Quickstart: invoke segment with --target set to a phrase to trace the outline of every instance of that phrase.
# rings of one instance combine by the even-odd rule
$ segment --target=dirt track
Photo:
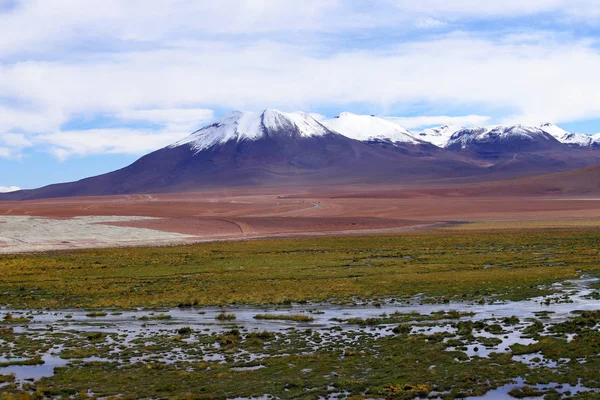
[[[459,221],[512,220],[582,218],[600,218],[600,199],[571,197],[520,196],[506,197],[488,197],[465,195],[460,188],[417,189],[376,186],[348,186],[336,188],[300,188],[284,191],[280,189],[240,190],[162,195],[139,195],[41,200],[37,201],[0,203],[0,216],[33,216],[51,218],[57,234],[47,231],[43,238],[37,237],[34,229],[27,230],[17,235],[0,222],[0,243],[4,252],[27,248],[42,249],[107,246],[131,244],[147,244],[314,234],[352,234],[386,232],[395,232]],[[92,237],[83,237],[74,230],[70,236],[65,234],[73,224],[71,218],[82,216],[131,216],[154,217],[153,219],[116,219],[86,220],[87,231]],[[38,220],[30,219],[29,224],[39,224]],[[56,239],[49,243],[48,238]]]

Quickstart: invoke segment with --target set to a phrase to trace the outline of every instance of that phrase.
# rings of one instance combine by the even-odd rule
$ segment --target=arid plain
[[[173,194],[132,195],[39,200],[0,203],[0,221],[4,226],[0,240],[0,252],[7,253],[79,248],[177,244],[219,240],[232,240],[287,236],[376,234],[435,229],[505,229],[589,226],[600,225],[600,197],[592,190],[568,190],[567,185],[574,179],[564,172],[531,182],[532,178],[492,183],[464,185],[430,185],[423,187],[392,185],[363,185],[328,187],[318,186],[298,188],[246,188]],[[551,188],[544,182],[553,182]]]

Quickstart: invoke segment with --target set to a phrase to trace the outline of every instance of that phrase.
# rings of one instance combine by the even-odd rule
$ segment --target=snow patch
[[[373,116],[365,115],[358,115],[348,112],[343,112],[333,119],[325,122],[325,125],[330,129],[350,138],[362,141],[379,140],[389,141],[395,143],[403,143],[418,144],[423,142],[416,138],[409,131],[394,123],[384,119]]]
[[[285,113],[275,110],[265,110],[263,114],[263,124],[265,128],[275,131],[280,131],[293,132],[303,137],[321,136],[328,133],[328,129],[308,114],[303,112]]]
[[[466,128],[458,126],[445,125],[437,128],[426,129],[422,132],[418,133],[419,139],[432,144],[439,147],[444,147],[447,145],[453,134]]]
[[[577,133],[572,133],[568,132],[552,123],[546,123],[541,125],[541,129],[550,134],[557,139],[560,143],[582,146],[590,146],[593,141],[593,137],[589,135]]]
[[[17,186],[0,186],[0,193],[7,193],[21,190],[21,188]]]

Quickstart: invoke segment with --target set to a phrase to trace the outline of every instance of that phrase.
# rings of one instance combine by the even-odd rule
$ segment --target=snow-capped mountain
[[[452,135],[456,132],[466,128],[458,126],[443,125],[442,127],[426,129],[416,135],[420,140],[427,142],[439,147],[446,147]]]
[[[362,141],[388,141],[394,143],[420,144],[424,143],[407,130],[400,126],[390,121],[378,117],[367,115],[358,115],[344,111],[334,118],[324,122],[328,128],[350,138]]]
[[[499,126],[491,128],[470,128],[459,130],[452,135],[445,147],[452,150],[472,150],[478,152],[494,153],[527,151],[532,149],[541,150],[559,146],[562,144],[553,136],[539,127],[522,125],[515,125],[513,126]]]
[[[216,145],[233,141],[238,142],[246,140],[257,140],[263,138],[267,135],[283,135],[299,137],[315,137],[333,133],[308,114],[300,112],[286,113],[268,108],[261,113],[251,112],[234,111],[216,122],[193,133],[186,138],[169,146],[174,147],[189,145],[196,152],[208,149]]]
[[[573,146],[587,147],[595,145],[600,146],[600,134],[592,136],[584,134],[567,132],[567,131],[552,123],[545,123],[538,126],[527,125],[474,127],[469,128],[445,125],[438,128],[427,129],[415,135],[421,140],[435,145],[439,147],[456,149],[460,148],[464,149],[475,143],[492,142],[516,140],[521,141],[535,141],[536,139],[545,137],[547,140],[549,135],[561,143]]]

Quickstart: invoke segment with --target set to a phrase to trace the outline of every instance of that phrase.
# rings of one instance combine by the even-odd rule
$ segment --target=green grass
[[[166,307],[188,304],[196,306],[241,304],[283,304],[291,302],[316,301],[349,302],[366,299],[375,301],[379,298],[404,298],[423,292],[435,301],[464,300],[478,300],[490,295],[498,295],[502,298],[519,299],[541,294],[538,285],[577,277],[580,272],[598,272],[598,231],[594,229],[564,230],[499,233],[439,232],[392,236],[283,239],[151,248],[102,249],[36,254],[0,256],[0,304],[26,308],[56,308],[79,307],[93,308]]]
[[[106,312],[91,312],[86,314],[87,317],[95,318],[98,317],[104,317],[108,315]]]
[[[219,313],[215,318],[215,319],[220,320],[232,320],[236,319],[236,315],[234,314]]]
[[[9,361],[8,361],[0,363],[0,368],[4,367],[13,366],[27,366],[40,365],[44,364],[44,362],[41,357],[37,356],[35,358],[23,360]]]

